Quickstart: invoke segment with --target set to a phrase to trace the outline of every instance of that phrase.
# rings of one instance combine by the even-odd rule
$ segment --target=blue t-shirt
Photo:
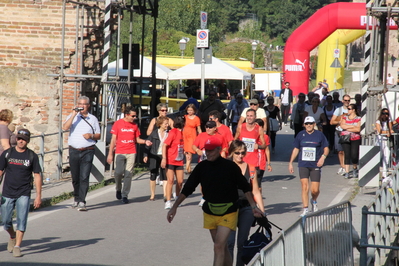
[[[321,131],[316,130],[311,134],[307,133],[306,130],[301,130],[298,134],[295,139],[293,145],[294,147],[299,149],[298,162],[298,167],[303,167],[318,168],[317,163],[324,151],[324,148],[329,146],[327,139]]]

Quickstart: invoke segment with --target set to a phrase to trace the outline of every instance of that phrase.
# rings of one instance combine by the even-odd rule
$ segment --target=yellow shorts
[[[238,219],[238,211],[235,212],[226,214],[227,215],[219,216],[212,215],[205,213],[203,213],[204,217],[204,228],[207,229],[217,229],[218,226],[223,226],[228,228],[234,231],[236,230]]]

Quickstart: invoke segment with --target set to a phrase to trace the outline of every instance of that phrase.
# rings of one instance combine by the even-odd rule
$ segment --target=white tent
[[[238,80],[251,80],[251,74],[219,59],[212,56],[212,64],[205,64],[205,70],[204,79],[215,79]],[[169,74],[169,80],[197,79],[201,79],[201,64],[197,64],[191,63],[174,71]]]
[[[168,78],[168,73],[173,72],[170,69],[158,63],[156,65],[156,78],[158,79],[167,80]],[[148,78],[152,77],[152,60],[148,59],[149,58],[144,57],[143,62],[143,77]],[[119,59],[119,76],[126,77],[128,76],[128,71],[127,69],[123,69],[123,59]],[[110,76],[115,76],[116,74],[116,61],[112,61],[114,62],[109,63],[108,67]],[[140,77],[140,74],[141,70],[139,69],[135,69],[134,72],[134,77]],[[141,65],[141,57],[139,60]]]

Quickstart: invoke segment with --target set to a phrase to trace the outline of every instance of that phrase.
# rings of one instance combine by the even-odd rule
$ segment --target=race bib
[[[302,161],[315,161],[316,159],[316,148],[312,147],[303,147],[302,150]]]
[[[201,162],[202,161],[207,159],[206,153],[204,148],[202,151],[202,154],[199,161]]]
[[[184,158],[184,152],[183,145],[178,145],[178,154],[175,160],[176,161],[182,161]]]
[[[255,142],[256,144],[255,140],[256,141],[255,139],[247,138],[242,138],[242,140],[245,144],[247,148],[247,152],[254,152],[255,148]]]

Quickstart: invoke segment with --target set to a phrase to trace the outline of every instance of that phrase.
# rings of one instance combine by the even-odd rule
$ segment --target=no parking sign
[[[207,29],[203,29],[201,30],[197,30],[197,48],[208,48],[209,46],[208,42],[209,38],[209,30]]]

